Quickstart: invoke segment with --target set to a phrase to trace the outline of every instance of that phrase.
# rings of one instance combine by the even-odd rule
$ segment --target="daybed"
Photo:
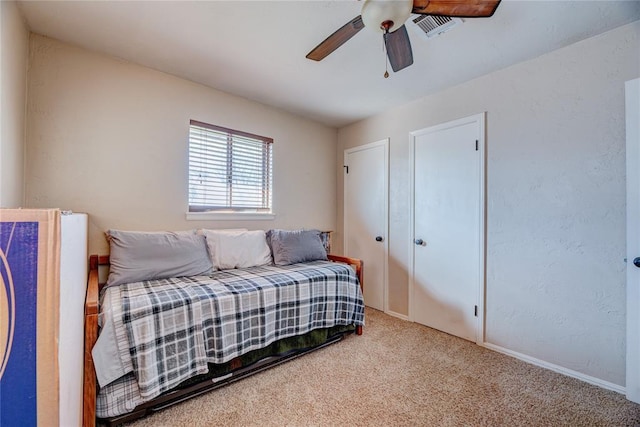
[[[362,297],[362,261],[328,254],[318,249],[319,233],[315,230],[251,232],[245,230],[172,233],[141,233],[110,230],[107,234],[110,239],[111,256],[91,256],[85,313],[84,426],[95,426],[96,418],[108,425],[119,424],[146,415],[340,340],[350,333],[361,334],[364,323],[364,305]],[[99,266],[111,266],[106,286],[99,284]]]

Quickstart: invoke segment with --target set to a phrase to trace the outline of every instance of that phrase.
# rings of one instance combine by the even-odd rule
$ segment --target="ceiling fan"
[[[307,54],[306,58],[318,61],[322,60],[359,32],[362,28],[366,27],[383,33],[384,42],[390,64],[394,72],[399,71],[413,63],[413,56],[408,34],[404,24],[411,14],[415,14],[472,18],[492,16],[502,0],[365,0],[361,10],[361,14],[337,30]],[[386,78],[389,73],[385,73]]]

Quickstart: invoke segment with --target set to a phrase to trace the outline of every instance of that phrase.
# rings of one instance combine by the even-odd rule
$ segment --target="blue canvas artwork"
[[[38,230],[39,222],[0,222],[0,426],[37,426],[37,381],[36,374],[37,364],[36,353],[37,331],[36,327],[37,310]]]

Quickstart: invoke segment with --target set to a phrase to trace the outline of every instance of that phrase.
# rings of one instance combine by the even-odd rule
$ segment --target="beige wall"
[[[309,227],[334,229],[336,214],[336,130],[248,100],[234,96],[163,73],[74,47],[42,36],[32,35],[30,47],[30,67],[28,109],[26,202],[29,207],[55,207],[90,213],[90,253],[107,253],[107,246],[102,232],[109,228],[136,230],[177,230],[201,227],[214,228],[243,227],[254,229]],[[268,221],[186,221],[187,206],[188,129],[190,119],[197,120],[274,138],[274,208],[277,219]]]
[[[485,111],[487,115],[487,231],[486,342],[617,385],[625,384],[625,165],[624,82],[640,75],[639,21],[599,36],[469,82],[340,129],[338,136],[337,164],[341,166],[344,149],[390,137],[390,230],[389,307],[392,312],[408,314],[409,202],[409,132]],[[338,231],[334,245],[339,252],[342,238],[342,171],[338,168]]]
[[[24,201],[24,173],[25,121],[28,47],[29,33],[17,8],[14,1],[0,1],[1,24],[0,43],[0,96],[1,100],[0,141],[0,207],[13,208],[22,206]]]

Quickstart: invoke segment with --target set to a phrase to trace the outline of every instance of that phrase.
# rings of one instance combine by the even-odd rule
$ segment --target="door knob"
[[[381,236],[376,236],[375,239],[377,242],[381,242],[383,241],[383,237]]]
[[[427,244],[421,239],[416,239],[415,238],[414,243],[417,245],[421,246],[425,246]]]
[[[633,261],[633,263],[636,267],[640,268],[640,257],[636,257]]]

